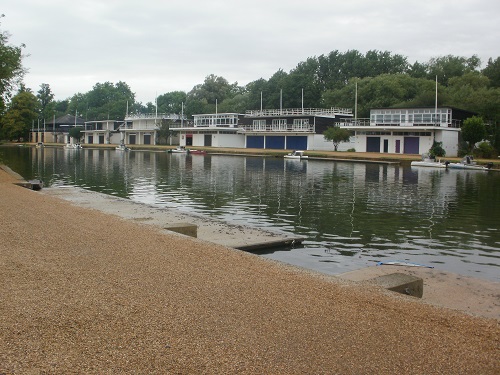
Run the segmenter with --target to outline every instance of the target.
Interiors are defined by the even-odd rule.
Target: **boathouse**
[[[371,152],[405,154],[420,154],[427,153],[432,146],[434,141],[441,142],[447,156],[454,157],[458,155],[460,128],[464,120],[477,114],[471,112],[451,107],[421,107],[417,108],[386,108],[370,109],[370,119],[344,119],[337,124],[352,131],[353,135],[351,139],[354,149],[358,152]]]
[[[247,111],[242,119],[242,123],[240,127],[240,131],[245,137],[245,147],[250,148],[279,149],[322,150],[328,150],[333,149],[332,143],[324,140],[323,132],[329,127],[334,126],[336,122],[346,119],[352,118],[352,109],[337,108],[298,108],[253,110]]]
[[[89,121],[85,122],[84,132],[84,143],[91,144],[118,144],[120,141],[120,134],[118,129],[123,123],[123,121],[109,120],[103,120],[101,121]]]
[[[245,114],[231,113],[199,114],[193,116],[193,126],[180,128],[180,145],[185,146],[193,146],[245,148],[277,149],[328,150],[333,148],[332,143],[324,140],[323,133],[326,129],[342,119],[351,118],[353,113],[350,109],[332,108],[325,109],[313,108],[291,108],[287,109],[246,110]]]
[[[193,115],[193,122],[184,127],[177,129],[180,133],[179,138],[181,146],[195,146],[245,148],[244,137],[239,131],[240,122],[242,115],[237,113],[215,113],[213,114],[199,114]]]
[[[70,142],[69,129],[73,127],[80,127],[84,131],[85,122],[83,118],[68,114],[49,121],[45,121],[43,124],[37,123],[31,130],[30,134],[31,142],[38,143],[63,143],[65,144]]]
[[[147,114],[128,114],[118,129],[120,133],[120,141],[117,143],[129,145],[157,145],[158,135],[161,128],[164,127],[170,130],[176,130],[181,127],[186,118],[184,115],[160,113],[151,113]],[[172,141],[178,143],[177,139]]]

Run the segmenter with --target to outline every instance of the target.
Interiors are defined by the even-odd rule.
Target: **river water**
[[[376,264],[381,261],[406,261],[430,266],[447,271],[500,282],[500,172],[445,170],[359,162],[303,161],[272,157],[170,154],[165,152],[133,151],[128,152],[97,149],[67,150],[60,148],[0,147],[0,160],[27,179],[41,178],[46,186],[76,186],[129,199],[158,207],[173,207],[183,211],[205,215],[232,223],[282,231],[307,238],[301,247],[261,252],[262,256],[330,274],[336,274]]]

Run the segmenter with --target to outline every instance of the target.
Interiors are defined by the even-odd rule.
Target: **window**
[[[286,130],[287,128],[287,120],[285,119],[273,119],[272,122],[272,130]]]
[[[262,131],[266,130],[266,120],[253,120],[252,126],[253,128],[253,130],[262,130]]]
[[[293,129],[300,130],[307,130],[309,127],[309,119],[294,119],[293,122]]]

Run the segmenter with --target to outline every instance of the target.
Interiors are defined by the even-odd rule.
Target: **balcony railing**
[[[181,120],[181,115],[177,114],[157,113],[147,113],[145,114],[128,114],[125,118],[126,121],[132,120],[147,119],[155,119],[160,120],[165,119],[177,121],[175,120]],[[188,119],[186,118],[188,117],[184,116],[184,120]]]
[[[289,116],[301,116],[305,115],[312,116],[317,116],[321,115],[325,116],[346,115],[352,115],[352,109],[340,108],[333,107],[331,108],[297,108],[275,109],[251,110],[247,110],[245,113],[245,117],[266,117]]]
[[[456,128],[460,128],[461,124],[461,120],[453,120],[449,123],[438,123],[426,121],[412,121],[414,122],[396,120],[378,121],[373,121],[367,118],[361,119],[343,119],[335,124],[338,126],[345,127],[386,126],[413,127],[433,127]]]
[[[282,124],[278,125],[240,125],[238,132],[242,133],[251,132],[268,132],[279,133],[289,132],[297,133],[295,132],[308,133],[314,133],[314,125],[299,125],[287,124],[285,125]]]

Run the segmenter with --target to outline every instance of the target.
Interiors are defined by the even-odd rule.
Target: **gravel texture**
[[[500,367],[500,329],[498,320],[480,318],[424,304],[414,299],[381,292],[376,289],[309,273],[220,245],[169,233],[156,228],[95,210],[75,206],[65,201],[14,185],[12,177],[0,169],[0,374],[126,374],[385,374],[497,374]]]

